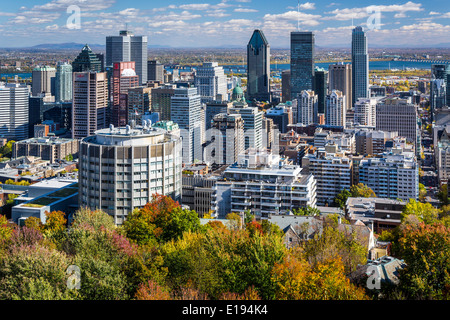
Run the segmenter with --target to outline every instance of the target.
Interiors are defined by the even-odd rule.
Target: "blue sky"
[[[115,35],[128,24],[130,30],[139,35],[148,35],[150,44],[177,47],[194,47],[245,46],[255,28],[262,29],[273,48],[289,48],[289,33],[298,29],[316,32],[316,43],[320,46],[350,45],[352,24],[365,26],[368,31],[369,45],[436,45],[442,43],[450,43],[450,0],[422,1],[370,1],[362,0],[300,1],[300,14],[297,0],[163,0],[32,0],[10,1],[3,0],[0,9],[0,47],[20,47],[46,43],[74,42],[96,44],[104,44],[106,35]],[[67,28],[67,22],[76,22],[66,10],[74,4],[81,10],[80,19],[80,29]]]

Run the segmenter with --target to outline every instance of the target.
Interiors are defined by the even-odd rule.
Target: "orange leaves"
[[[272,274],[273,281],[277,283],[277,295],[276,299],[285,300],[365,300],[367,298],[362,289],[350,283],[349,279],[344,275],[344,266],[339,258],[316,264],[315,267],[310,266],[305,260],[296,257],[290,254],[286,256],[283,262],[275,265]]]

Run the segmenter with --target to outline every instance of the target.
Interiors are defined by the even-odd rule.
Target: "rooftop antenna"
[[[300,31],[300,0],[298,0],[298,24],[297,31]]]

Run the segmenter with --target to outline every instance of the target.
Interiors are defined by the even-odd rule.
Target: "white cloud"
[[[233,12],[246,13],[252,13],[257,12],[259,11],[255,9],[245,8],[237,8],[233,10],[235,11]]]
[[[305,2],[307,3],[300,4],[300,9],[303,10],[312,10],[316,9],[315,7],[315,3]]]
[[[423,11],[422,4],[409,1],[407,3],[400,5],[373,5],[365,7],[355,8],[336,9],[332,11],[326,13],[333,14],[333,16],[324,17],[323,19],[328,20],[338,20],[342,21],[354,19],[358,19],[365,18],[369,16],[376,10],[383,12],[396,12],[400,14],[403,14],[411,11],[416,12]]]
[[[267,14],[262,18],[266,21],[271,21],[278,22],[282,20],[291,21],[300,21],[300,24],[310,26],[315,26],[321,24],[318,20],[322,17],[320,15],[306,14],[302,12],[293,11],[289,11],[281,14]]]

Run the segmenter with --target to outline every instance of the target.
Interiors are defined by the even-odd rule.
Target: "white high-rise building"
[[[317,150],[316,154],[308,154],[303,157],[302,162],[302,168],[304,168],[305,173],[309,173],[313,175],[317,182],[317,204],[322,206],[331,205],[335,198],[343,189],[350,190],[353,182],[353,163],[351,158],[345,152],[339,151],[338,145],[332,144]]]
[[[224,180],[217,180],[214,186],[213,205],[213,210],[219,218],[225,218],[227,214],[233,212],[242,213],[249,209],[255,216],[266,218],[270,215],[287,214],[295,208],[300,208],[308,206],[316,207],[316,181],[312,174],[303,174],[300,166],[292,165],[282,161],[281,157],[277,154],[251,150],[246,150],[246,152],[240,155],[236,164],[229,166],[223,173]]]
[[[419,190],[419,166],[416,160],[413,152],[391,153],[385,153],[380,157],[363,159],[360,163],[359,168],[359,182],[364,184],[371,188],[379,198],[398,199],[406,201],[410,199],[418,200]]]
[[[225,74],[223,67],[220,67],[217,62],[208,62],[197,68],[196,74],[194,80],[194,84],[198,89],[198,93],[200,94],[202,103],[206,103],[208,102],[217,100],[218,94],[225,100],[229,99],[228,98],[227,78]]]
[[[325,124],[331,126],[339,126],[345,128],[346,122],[346,110],[344,102],[346,97],[342,93],[342,92],[337,90],[333,90],[330,94],[327,95],[326,101],[326,105]]]
[[[297,115],[298,117],[297,122],[302,124],[306,126],[317,122],[318,106],[318,97],[313,90],[303,90],[297,100]]]
[[[79,204],[94,209],[101,209],[113,217],[115,224],[121,225],[132,211],[143,207],[152,200],[154,193],[172,197],[176,201],[181,201],[182,175],[181,140],[179,136],[174,135],[163,129],[151,127],[146,121],[142,127],[109,128],[96,131],[94,135],[83,139],[80,143],[79,170]]]
[[[228,109],[228,114],[240,114],[244,122],[245,149],[261,149],[263,146],[263,135],[262,130],[263,124],[262,124],[264,111],[259,111],[258,107],[251,107],[246,104],[240,103],[235,103],[232,107]]]
[[[18,141],[19,140],[23,140],[28,138],[29,105],[29,88],[16,83],[10,83],[6,84],[0,83],[0,136]]]
[[[360,98],[355,102],[354,109],[354,124],[359,125],[371,127],[376,127],[376,111],[377,99],[373,98]]]
[[[171,120],[178,124],[183,142],[182,141],[183,156],[183,163],[190,164],[197,160],[203,161],[202,150],[202,145],[205,125],[202,121],[201,97],[198,93],[197,88],[177,88],[171,99]]]

